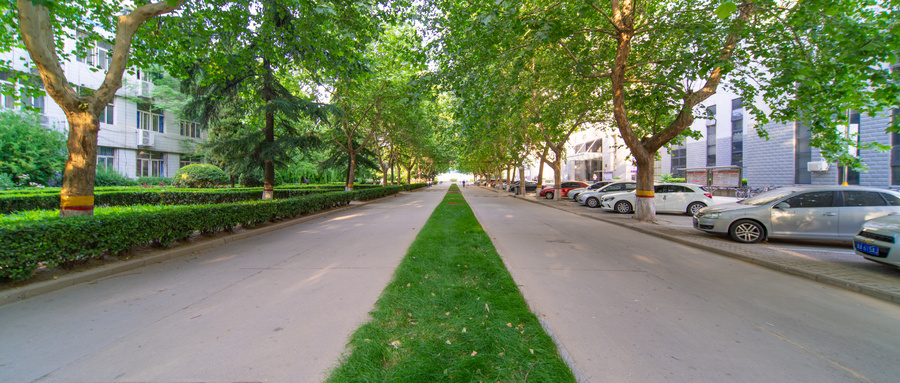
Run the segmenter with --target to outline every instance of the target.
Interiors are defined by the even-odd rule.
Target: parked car
[[[869,260],[880,263],[893,266],[900,267],[900,247],[898,244],[900,237],[900,214],[896,213],[869,220],[863,223],[861,229],[854,237],[854,247],[856,254],[860,255]]]
[[[532,181],[526,181],[525,184],[525,192],[532,192],[536,191],[537,187],[537,183]],[[521,184],[518,180],[513,185],[508,191],[516,193],[519,188],[520,188]]]
[[[539,194],[540,197],[544,197],[548,199],[553,199],[556,192],[557,193],[561,193],[560,196],[565,196],[568,191],[573,189],[580,188],[584,188],[589,185],[585,183],[580,181],[565,181],[560,183],[560,187],[555,187],[545,188],[540,191]]]
[[[865,221],[895,212],[900,212],[900,193],[877,188],[835,185],[829,186],[784,187],[733,203],[713,206],[701,210],[695,214],[693,224],[696,229],[712,233],[727,234],[736,241],[744,243],[754,243],[769,238],[781,238],[850,241]]]
[[[712,195],[699,185],[683,183],[666,183],[654,185],[654,199],[656,211],[681,212],[693,215],[703,208],[713,204]],[[632,213],[636,204],[636,191],[607,194],[600,199],[600,206],[605,209],[613,210],[619,213]]]
[[[570,190],[565,196],[573,200],[577,200],[577,195],[583,192],[588,191],[596,190],[613,182],[614,181],[599,181],[585,188],[579,188]]]
[[[634,190],[636,189],[636,182],[624,181],[617,182],[614,182],[596,190],[583,192],[576,197],[576,201],[581,204],[592,208],[596,208],[600,206],[600,198],[604,195],[611,193],[615,193]]]

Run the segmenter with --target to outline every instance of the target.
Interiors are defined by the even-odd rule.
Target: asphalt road
[[[671,242],[614,225],[478,188],[466,188],[463,193],[500,253],[533,309],[541,316],[576,366],[577,373],[590,382],[894,382],[900,374],[900,364],[896,363],[900,350],[900,306],[887,302]]]
[[[0,382],[320,382],[331,366],[338,362],[350,334],[365,321],[406,250],[446,191],[445,186],[400,195],[223,246],[192,257],[172,260],[0,307]]]

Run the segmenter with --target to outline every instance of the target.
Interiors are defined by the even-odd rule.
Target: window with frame
[[[137,105],[138,109],[137,114],[137,125],[138,129],[145,130],[156,131],[154,132],[164,133],[164,113],[162,109],[152,107],[152,105],[148,102],[139,102]]]
[[[162,153],[146,151],[141,151],[137,153],[136,166],[136,177],[165,177],[165,164],[164,157]]]
[[[110,68],[112,59],[113,44],[105,41],[94,41],[87,44],[92,44],[82,56],[77,56],[76,61],[92,66],[100,67],[103,70],[107,70]],[[78,32],[77,37],[79,39],[87,38],[89,36],[84,32]]]
[[[674,147],[670,152],[671,162],[670,170],[670,174],[674,177],[678,178],[682,178],[685,176],[686,160],[686,147],[682,146]]]
[[[112,168],[114,164],[115,156],[115,149],[110,147],[106,147],[100,146],[97,150],[97,169],[104,168]]]
[[[860,124],[860,114],[854,110],[849,113],[849,118],[850,124],[847,132],[851,135],[850,139],[856,143],[848,149],[848,152],[855,157],[858,155],[859,138]],[[846,169],[847,175],[847,184],[852,185],[859,185],[860,179],[860,174],[858,171],[851,169]],[[839,166],[838,169],[839,183],[842,184],[845,182],[844,178],[845,166]]]
[[[741,98],[732,99],[732,113],[731,117],[732,139],[731,164],[737,166],[743,166],[743,115],[744,110]]]
[[[808,169],[808,164],[812,159],[812,153],[810,145],[811,138],[811,134],[808,128],[801,122],[795,122],[795,144],[794,148],[795,172],[795,177],[794,182],[797,184],[811,184],[811,173]]]
[[[200,124],[196,122],[182,120],[180,123],[180,135],[188,137],[199,138],[201,137],[200,132]]]
[[[896,132],[891,132],[891,145],[892,145],[890,158],[891,176],[891,185],[900,185],[900,133]],[[900,109],[894,107],[891,111],[892,120],[893,124],[897,122],[898,117],[900,117]],[[891,68],[892,73],[900,72],[900,65],[896,65]]]
[[[707,144],[707,160],[706,162],[707,166],[716,166],[717,161],[716,154],[716,105],[711,105],[706,108],[708,117],[707,124],[707,132],[706,136]]]
[[[179,168],[182,168],[189,165],[202,163],[201,159],[199,158],[195,158],[183,156],[180,159],[179,164]]]

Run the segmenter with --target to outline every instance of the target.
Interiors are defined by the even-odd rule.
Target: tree
[[[99,129],[99,115],[122,85],[122,76],[127,67],[132,41],[141,25],[152,18],[175,10],[183,1],[164,1],[147,3],[132,9],[126,14],[117,16],[124,8],[122,2],[46,2],[34,0],[18,0],[14,19],[3,17],[4,26],[19,30],[22,45],[27,49],[35,66],[39,72],[46,91],[65,112],[69,125],[69,134],[67,142],[68,154],[64,170],[61,194],[60,216],[92,215],[94,204],[93,198],[96,164],[97,136]],[[79,95],[67,80],[59,57],[68,57],[61,42],[71,31],[66,27],[91,32],[87,42],[102,39],[95,29],[106,31],[115,31],[114,43],[109,67],[102,85],[90,95]],[[0,39],[0,49],[8,50],[15,43],[11,38]]]
[[[309,133],[296,129],[305,125],[297,122],[305,119],[324,120],[327,106],[309,100],[294,89],[290,82],[303,81],[313,88],[316,82],[329,78],[351,75],[365,70],[360,53],[378,29],[378,18],[370,2],[298,2],[286,3],[268,0],[246,2],[220,1],[190,4],[176,16],[165,18],[162,28],[169,35],[174,36],[163,50],[168,57],[170,71],[183,78],[192,80],[192,84],[202,92],[189,107],[200,120],[215,122],[211,117],[228,118],[217,111],[239,112],[237,104],[245,108],[238,122],[226,126],[248,130],[247,134],[236,132],[224,136],[228,138],[209,147],[221,154],[251,155],[240,167],[247,169],[257,166],[262,167],[264,200],[274,196],[275,167],[293,158],[292,151],[308,149],[314,141]],[[199,47],[189,42],[198,40],[209,42]],[[337,35],[334,30],[347,31]]]
[[[594,89],[588,97],[612,97],[612,116],[638,167],[638,199],[636,219],[654,221],[653,188],[653,163],[657,150],[687,131],[694,119],[705,112],[698,105],[724,85],[751,101],[759,96],[774,110],[769,116],[752,107],[760,130],[766,121],[803,121],[813,131],[813,143],[829,158],[840,158],[843,164],[853,164],[853,159],[846,154],[847,142],[835,132],[848,108],[871,114],[882,112],[898,102],[898,81],[886,69],[887,64],[897,62],[897,3],[873,5],[865,0],[829,1],[819,0],[785,3],[772,0],[645,1],[619,0],[597,3],[535,0],[516,6],[502,1],[467,10],[476,18],[460,18],[461,6],[453,1],[435,1],[448,16],[440,21],[446,32],[441,42],[453,70],[469,70],[475,66],[526,56],[537,50],[561,50],[547,70],[568,72]]]
[[[45,185],[62,170],[66,157],[65,136],[57,131],[42,127],[37,116],[31,113],[0,109],[0,177],[11,176],[15,182],[20,176],[25,175],[29,182]]]

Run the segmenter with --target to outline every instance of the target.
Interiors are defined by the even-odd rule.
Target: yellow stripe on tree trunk
[[[654,192],[652,191],[636,190],[636,196],[640,198],[653,198],[654,196]]]
[[[94,196],[61,196],[61,207],[63,208],[81,206],[94,206]]]

